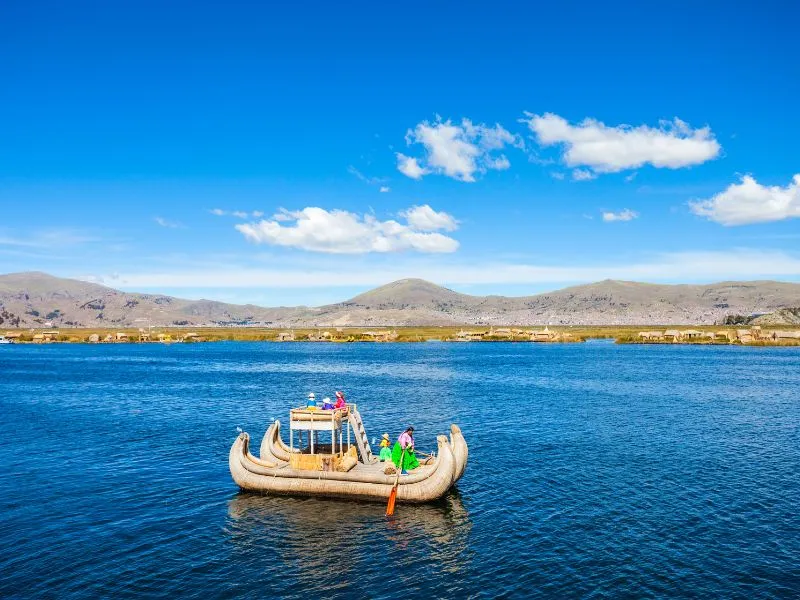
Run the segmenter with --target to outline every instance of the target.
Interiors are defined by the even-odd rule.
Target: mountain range
[[[266,307],[231,304],[208,300],[188,300],[164,295],[125,292],[94,283],[55,277],[38,271],[0,275],[0,327],[71,327],[196,326],[202,325],[290,327],[464,325],[616,325],[713,324],[732,314],[755,315],[800,306],[800,284],[771,281],[733,281],[702,285],[667,285],[608,280],[525,297],[475,296],[459,293],[420,279],[406,279],[387,284],[342,302],[319,307]]]

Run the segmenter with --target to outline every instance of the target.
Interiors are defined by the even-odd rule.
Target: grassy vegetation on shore
[[[365,333],[369,331],[391,331],[397,334],[396,342],[455,341],[460,331],[488,331],[487,326],[425,326],[421,327],[367,327],[287,329],[283,328],[251,328],[187,327],[153,328],[150,333],[151,341],[158,342],[160,334],[168,337],[168,341],[180,341],[189,333],[198,335],[197,341],[279,341],[279,333],[292,331],[297,342],[321,337],[327,331],[331,336],[327,343],[338,343],[372,341]],[[559,336],[555,342],[580,342],[590,339],[613,339],[620,343],[673,343],[670,341],[642,341],[637,334],[641,331],[691,328],[703,332],[736,331],[736,327],[730,326],[664,325],[660,326],[551,326],[547,328]],[[69,328],[60,329],[55,341],[77,343],[86,342],[93,333],[102,341],[109,335],[124,333],[128,335],[127,343],[139,343],[140,332],[138,328]],[[746,345],[771,345],[794,346],[800,345],[800,340],[782,340],[774,341],[758,340]],[[512,341],[529,342],[529,337],[516,333],[512,337],[488,336],[482,341]],[[44,330],[18,329],[19,335],[19,342],[33,342],[33,336]],[[679,342],[702,345],[729,344],[730,342],[700,338]],[[513,330],[542,330],[542,326],[519,327],[514,325]],[[796,329],[791,327],[775,327],[770,329]]]

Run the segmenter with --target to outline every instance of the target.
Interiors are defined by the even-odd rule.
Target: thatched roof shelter
[[[775,331],[774,334],[775,339],[779,339],[783,340],[790,339],[800,339],[800,331]]]

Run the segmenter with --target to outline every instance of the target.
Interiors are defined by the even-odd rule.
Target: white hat
[[[331,399],[329,397],[325,397],[324,399],[323,397],[323,403],[330,403]]]
[[[312,392],[311,391],[308,395],[308,398],[315,398],[315,394]]]

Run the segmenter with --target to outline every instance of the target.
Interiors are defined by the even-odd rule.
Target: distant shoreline
[[[322,343],[407,343],[432,342],[475,343],[485,342],[578,343],[593,339],[611,339],[620,344],[663,344],[713,345],[770,346],[800,346],[800,328],[793,326],[773,327],[768,330],[730,326],[668,325],[659,328],[636,326],[565,326],[493,327],[464,325],[460,326],[397,327],[347,327],[287,329],[283,328],[201,328],[176,327],[130,328],[86,328],[16,329],[0,330],[0,336],[13,342],[26,344],[73,343],[120,344],[131,343],[199,343],[223,341],[269,342],[282,343],[299,342]]]

